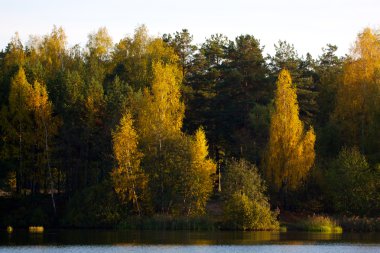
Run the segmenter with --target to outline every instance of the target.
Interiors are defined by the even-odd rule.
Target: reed
[[[339,225],[337,221],[330,217],[322,215],[312,215],[301,221],[295,227],[301,230],[313,232],[334,233],[342,233],[343,231],[342,227],[340,226]]]

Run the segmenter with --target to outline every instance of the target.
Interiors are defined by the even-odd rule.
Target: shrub
[[[225,218],[225,225],[227,229],[250,230],[272,230],[279,229],[279,223],[276,218],[278,213],[271,211],[268,199],[265,195],[266,187],[258,172],[257,167],[244,160],[238,161],[233,161],[228,163],[222,184],[222,191],[225,204],[225,208],[224,212]]]
[[[331,165],[326,174],[325,187],[327,196],[333,209],[338,212],[353,214],[361,214],[361,215],[375,212],[376,208],[372,203],[376,203],[376,199],[379,199],[379,194],[376,189],[377,185],[378,173],[370,168],[364,156],[359,151],[356,147],[350,149],[344,148],[339,154],[336,160]]]
[[[230,200],[226,202],[225,213],[226,217],[227,227],[231,229],[244,230],[274,230],[279,228],[279,224],[274,214],[270,210],[269,205],[262,205],[256,201],[250,199],[247,195],[236,192],[232,196]]]
[[[318,232],[335,233],[342,233],[342,229],[335,220],[327,216],[319,215],[312,215],[314,216],[309,216],[306,220],[302,221],[299,227],[301,230]]]

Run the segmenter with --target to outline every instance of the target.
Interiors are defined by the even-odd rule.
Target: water
[[[13,234],[8,234],[4,231],[0,231],[0,253],[38,253],[42,252],[61,253],[138,253],[188,253],[192,252],[201,253],[233,253],[248,252],[273,253],[277,252],[296,253],[325,253],[329,252],[334,253],[380,253],[380,233],[353,233],[333,234],[298,232],[288,232],[284,233],[276,232],[200,232],[174,231],[125,231],[103,230],[48,230],[41,234],[30,234],[25,230],[16,230]]]

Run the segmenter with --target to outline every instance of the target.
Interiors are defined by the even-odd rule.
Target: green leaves
[[[265,194],[266,188],[258,172],[257,167],[244,160],[237,161],[233,160],[227,162],[226,171],[222,178],[222,190],[224,202],[225,225],[230,229],[249,230],[271,230],[280,228],[277,219],[278,213],[270,211],[270,205]]]
[[[336,159],[331,163],[326,172],[326,179],[324,187],[331,204],[336,211],[351,214],[356,214],[367,215],[379,208],[375,201],[377,188],[376,183],[379,179],[379,174],[371,169],[365,157],[361,154],[357,148],[343,148]]]

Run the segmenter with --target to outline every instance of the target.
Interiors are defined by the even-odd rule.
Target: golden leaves
[[[293,189],[299,186],[302,180],[307,174],[314,162],[315,154],[314,149],[315,137],[314,130],[311,128],[308,132],[304,133],[303,125],[299,118],[299,110],[297,100],[296,92],[292,85],[290,74],[287,70],[282,70],[279,75],[277,83],[277,88],[275,98],[275,111],[271,117],[270,136],[266,158],[266,169],[265,173],[268,181],[277,189],[285,186]]]
[[[380,70],[380,36],[376,34],[370,29],[366,28],[363,32],[359,34],[349,57],[345,63],[343,71],[343,82],[338,85],[337,98],[335,110],[333,114],[333,120],[341,126],[343,137],[352,145],[358,145],[365,140],[362,138],[367,138],[368,130],[365,126],[371,124],[374,119],[376,113],[379,109],[379,84],[380,80],[379,76]]]

